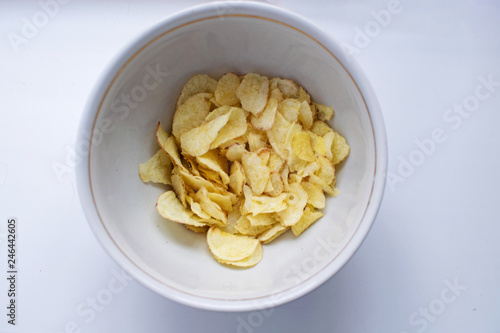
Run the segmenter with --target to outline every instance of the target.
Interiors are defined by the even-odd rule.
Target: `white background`
[[[44,13],[44,3],[55,3],[51,1],[0,1],[0,332],[385,332],[498,332],[500,328],[500,247],[499,204],[500,82],[500,2],[492,0],[464,1],[401,0],[394,8],[389,0],[365,1],[303,1],[275,0],[270,2],[307,17],[344,44],[365,71],[377,93],[386,123],[389,153],[389,179],[379,214],[367,239],[347,265],[325,284],[299,300],[262,312],[218,313],[194,309],[177,304],[153,293],[135,281],[115,279],[122,272],[97,243],[86,222],[74,186],[74,159],[72,153],[80,117],[92,87],[109,62],[137,35],[173,13],[204,1],[72,1],[52,7],[52,17]],[[16,326],[7,324],[7,220],[10,216],[18,219],[18,302]],[[92,300],[98,296],[107,303],[91,311]],[[389,8],[394,9],[390,17],[376,15]],[[438,142],[430,143],[434,133],[441,133]],[[453,112],[462,107],[463,115]],[[37,23],[34,30],[25,27]],[[493,82],[486,86],[482,80]]]

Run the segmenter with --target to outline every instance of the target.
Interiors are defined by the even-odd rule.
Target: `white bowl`
[[[80,198],[89,223],[97,238],[113,259],[137,280],[152,290],[170,299],[188,305],[209,310],[238,311],[251,310],[274,306],[296,299],[322,284],[340,269],[359,247],[371,227],[381,201],[385,181],[387,156],[385,130],[378,104],[369,83],[357,65],[343,54],[339,45],[316,26],[298,15],[270,5],[251,2],[221,2],[198,6],[172,16],[147,31],[122,52],[108,67],[92,95],[82,119],[77,144],[77,152],[85,161],[76,168]],[[328,199],[324,217],[297,239],[288,233],[264,247],[264,259],[252,269],[233,269],[222,266],[213,259],[207,248],[205,236],[188,231],[184,226],[162,219],[155,209],[155,201],[166,187],[142,183],[138,175],[138,165],[153,155],[157,148],[154,135],[155,126],[159,120],[169,131],[176,100],[184,83],[195,73],[205,73],[217,78],[230,71],[242,74],[250,72],[293,79],[306,88],[315,101],[333,106],[336,112],[332,122],[333,127],[346,137],[351,147],[351,155],[337,171],[337,187],[342,191],[338,197]]]

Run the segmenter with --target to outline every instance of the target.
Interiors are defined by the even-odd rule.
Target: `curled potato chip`
[[[242,164],[245,175],[246,182],[250,187],[255,195],[261,195],[264,191],[270,175],[269,169],[262,160],[258,154],[251,152],[244,154],[242,158]]]
[[[257,116],[263,111],[267,103],[269,90],[269,81],[267,77],[263,76],[254,73],[250,73],[245,75],[236,92],[237,97],[240,99],[242,107],[246,110]]]
[[[208,231],[209,227],[208,225],[202,226],[201,227],[197,226],[196,226],[185,224],[186,228],[197,233],[206,233]]]
[[[284,226],[291,226],[299,221],[303,213],[305,207],[307,203],[307,194],[304,190],[300,185],[301,184],[293,183],[290,186],[290,192],[288,193],[287,200],[288,207],[284,210],[276,213],[276,215]]]
[[[229,186],[236,195],[241,195],[243,191],[243,187],[245,184],[245,176],[244,174],[242,164],[237,161],[235,161],[231,166],[230,173],[230,177]]]
[[[276,80],[277,86],[282,93],[285,99],[286,98],[298,98],[299,96],[299,87],[293,80],[289,79],[275,78]]]
[[[228,162],[224,156],[219,155],[217,151],[213,150],[209,150],[208,152],[203,155],[196,157],[196,161],[202,166],[217,173],[220,177],[224,185],[225,184],[229,184],[228,166]]]
[[[218,259],[233,262],[242,260],[251,256],[255,251],[259,243],[257,239],[251,237],[235,235],[225,232],[216,227],[211,227],[207,233],[207,238],[208,246],[212,254]]]
[[[317,120],[315,120],[310,130],[315,134],[319,136],[324,136],[324,135],[332,130],[328,125],[328,124],[323,121]]]
[[[185,184],[194,190],[197,191],[204,187],[210,192],[220,193],[224,193],[225,189],[218,184],[212,182],[200,176],[197,176],[190,173],[187,170],[179,169],[179,172]]]
[[[197,74],[190,78],[184,86],[182,90],[179,98],[177,102],[176,107],[177,109],[181,105],[190,97],[196,94],[201,93],[214,93],[217,85],[217,81],[207,75],[203,74]]]
[[[293,123],[297,122],[299,117],[299,112],[301,105],[301,104],[298,100],[294,99],[286,99],[279,103],[278,108],[278,112],[282,114],[283,116],[288,122]]]
[[[198,202],[203,210],[211,216],[216,219],[223,222],[223,224],[227,224],[227,213],[223,211],[221,207],[210,199],[208,191],[205,187],[201,187],[199,191],[193,196],[193,199]]]
[[[300,105],[299,111],[299,115],[298,117],[304,128],[309,129],[312,127],[313,123],[313,114],[310,106],[307,101],[303,101]]]
[[[308,206],[305,209],[303,214],[301,218],[297,223],[290,227],[296,238],[316,221],[323,216],[324,216],[324,213],[317,211],[312,208]]]
[[[327,152],[325,142],[322,136],[320,136],[312,132],[307,132],[310,136],[312,148],[313,148],[314,152],[320,155],[325,156]]]
[[[227,123],[230,116],[230,112],[221,116],[198,127],[192,129],[182,134],[180,138],[181,148],[185,151],[192,156],[200,156],[204,154],[209,151],[212,144],[221,130]]]
[[[199,217],[195,216],[193,212],[184,207],[175,194],[174,191],[167,191],[159,196],[158,201],[157,199],[156,207],[160,215],[166,219],[183,224],[187,224],[192,225],[198,227],[202,227],[206,225]]]
[[[235,228],[240,234],[248,236],[254,236],[254,237],[258,235],[271,227],[271,225],[252,225],[247,217],[252,215],[250,215],[246,216],[242,215],[237,222]]]
[[[251,188],[245,185],[243,191],[245,196],[245,200],[243,206],[242,206],[246,213],[250,213],[254,215],[265,213],[270,213],[283,211],[287,208],[287,204],[286,200],[287,196],[287,193],[282,193],[276,197],[272,197],[265,195],[259,196],[253,195]]]
[[[323,156],[319,156],[318,159],[319,166],[319,170],[315,174],[326,183],[326,184],[331,185],[335,179],[335,170],[333,164],[327,158]]]
[[[228,148],[226,152],[226,156],[227,160],[232,162],[237,161],[241,162],[242,157],[243,155],[246,151],[245,144],[235,143],[228,147]]]
[[[330,120],[333,116],[334,115],[334,111],[333,108],[326,105],[315,103],[314,104],[316,108],[317,116],[318,119],[322,121],[326,121]]]
[[[187,194],[186,188],[184,182],[179,174],[178,167],[175,167],[171,177],[172,185],[173,188],[175,193],[181,202],[184,207],[187,207],[186,198],[186,192]]]
[[[333,142],[331,146],[332,158],[332,163],[335,165],[341,162],[342,161],[349,155],[350,151],[350,147],[347,143],[344,137],[339,134],[336,132],[334,132],[334,137]]]
[[[232,108],[229,113],[229,117],[227,123],[222,128],[219,132],[214,140],[211,144],[210,148],[213,149],[219,147],[223,144],[244,134],[247,130],[247,124],[245,112],[240,108]]]
[[[310,205],[315,208],[321,209],[325,208],[326,200],[325,196],[322,189],[319,185],[308,182],[302,182],[301,184],[302,188],[306,191],[307,195],[307,204]]]
[[[163,149],[159,149],[156,154],[147,161],[139,165],[139,174],[142,181],[146,183],[147,182],[164,183],[162,184],[170,185],[171,183],[172,163],[167,153]]]
[[[251,124],[257,129],[265,131],[269,130],[272,126],[274,122],[278,108],[278,99],[274,97],[270,97],[264,109],[258,116],[252,115],[250,119],[251,119]]]
[[[212,94],[210,93],[200,93],[187,98],[183,104],[178,107],[174,115],[172,126],[172,135],[178,140],[180,140],[180,136],[184,133],[203,124],[204,119],[208,114],[210,110]]]
[[[244,268],[247,268],[252,267],[259,263],[262,260],[263,256],[263,248],[261,244],[259,243],[256,248],[253,254],[250,256],[244,259],[237,261],[227,261],[216,258],[220,263],[228,265],[233,266]]]
[[[274,171],[273,170],[270,174],[269,180],[267,184],[265,189],[265,193],[268,194],[273,197],[277,196],[282,193],[284,189],[284,185],[280,175],[278,172]]]
[[[302,160],[309,162],[314,162],[316,159],[311,143],[310,135],[304,131],[298,131],[294,136],[292,140],[292,151],[294,155],[298,157]]]
[[[282,113],[277,113],[272,127],[267,133],[268,138],[270,143],[272,147],[284,160],[288,160],[289,151],[287,148],[287,139],[289,134],[293,127],[281,114]]]
[[[233,73],[227,73],[221,77],[218,82],[215,91],[215,98],[217,102],[221,105],[235,105],[239,103],[239,99],[236,94],[236,92],[240,84],[240,80],[238,76]]]
[[[251,226],[257,227],[262,226],[269,227],[278,222],[275,218],[273,213],[261,213],[261,214],[254,215],[256,216],[250,214],[246,216]]]
[[[284,226],[280,223],[279,222],[274,224],[271,228],[265,231],[261,234],[258,236],[258,240],[262,242],[263,244],[267,244],[269,243],[285,232],[290,228],[285,226]]]

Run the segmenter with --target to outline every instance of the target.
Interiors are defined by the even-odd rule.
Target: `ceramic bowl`
[[[92,230],[109,255],[134,278],[150,289],[172,300],[198,308],[223,311],[244,311],[276,306],[295,299],[316,288],[335,274],[357,250],[371,227],[382,199],[386,172],[386,139],[382,116],[375,96],[367,79],[355,62],[344,54],[338,43],[310,21],[294,13],[267,4],[239,1],[204,4],[171,16],[145,32],[120,53],[106,69],[93,92],[82,118],[76,146],[77,153],[85,160],[77,168],[77,182],[82,205]],[[242,74],[250,72],[293,79],[304,87],[317,102],[333,106],[336,112],[330,124],[346,138],[351,147],[351,155],[337,170],[337,186],[342,193],[336,198],[328,198],[324,217],[296,239],[290,231],[264,247],[264,259],[256,266],[249,269],[228,268],[216,262],[208,251],[205,235],[190,232],[182,225],[161,219],[155,208],[156,198],[166,190],[166,186],[143,184],[138,175],[138,165],[154,154],[157,149],[154,133],[157,122],[161,121],[166,130],[170,130],[176,100],[184,83],[194,74],[203,73],[218,78],[227,72]]]

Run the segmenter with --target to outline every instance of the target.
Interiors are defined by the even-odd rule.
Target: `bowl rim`
[[[81,205],[91,229],[101,245],[112,258],[131,276],[146,287],[167,298],[182,304],[206,310],[221,311],[248,311],[279,306],[303,296],[321,285],[338,272],[357,251],[369,232],[380,207],[384,192],[387,170],[387,140],[381,111],[373,89],[359,65],[342,50],[341,44],[309,20],[288,10],[265,3],[241,1],[222,1],[203,4],[188,8],[169,16],[145,31],[119,52],[112,61],[108,64],[95,85],[82,115],[77,136],[77,148],[79,143],[85,144],[89,147],[84,152],[83,162],[77,165],[75,172],[79,197]],[[85,135],[90,129],[94,130],[103,103],[110,88],[124,67],[130,62],[145,48],[163,35],[189,24],[209,19],[242,16],[268,20],[284,25],[297,31],[314,40],[336,59],[351,78],[362,97],[370,118],[374,140],[375,162],[372,189],[366,209],[357,229],[336,257],[326,264],[324,268],[295,286],[279,292],[254,298],[232,299],[219,299],[190,294],[162,283],[146,272],[127,257],[118,246],[108,232],[98,212],[91,187],[90,162],[93,133]],[[220,13],[220,6],[227,6],[229,13]]]

